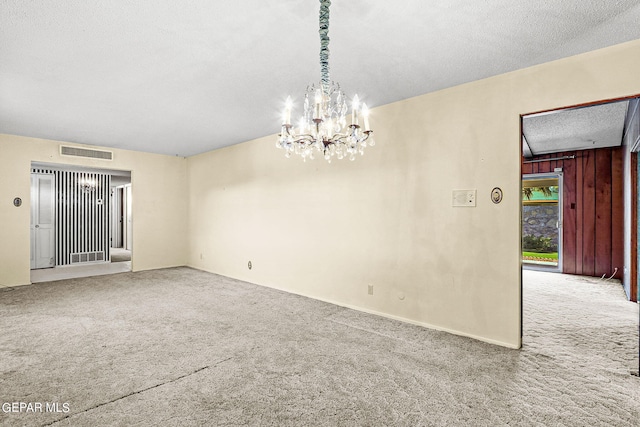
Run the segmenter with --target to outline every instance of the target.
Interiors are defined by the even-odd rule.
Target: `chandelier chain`
[[[331,4],[331,0],[321,0],[319,16],[319,30],[321,46],[320,51],[321,81],[322,89],[323,93],[327,94],[329,90],[329,85],[330,81],[329,76],[329,43],[330,39],[328,34],[329,32],[329,21],[330,15],[329,8]]]

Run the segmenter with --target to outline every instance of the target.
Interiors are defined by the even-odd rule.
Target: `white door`
[[[111,189],[111,248],[123,248],[123,234],[122,230],[123,222],[122,204],[123,198],[123,187],[119,186]]]
[[[55,266],[55,198],[54,175],[50,174],[31,174],[31,269],[49,268]]]
[[[132,251],[132,196],[131,185],[125,185],[125,198],[124,196],[125,204],[125,231],[125,242],[126,240],[125,249]]]

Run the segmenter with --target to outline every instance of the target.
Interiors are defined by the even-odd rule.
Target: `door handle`
[[[39,225],[35,225],[35,228],[39,228]]]

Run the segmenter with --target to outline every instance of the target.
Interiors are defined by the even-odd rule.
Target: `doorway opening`
[[[132,254],[132,196],[130,178],[122,177],[112,183],[110,194],[111,224],[110,238],[111,254],[111,262],[130,262]]]
[[[116,263],[112,262],[113,255],[111,248],[112,230],[111,192],[114,186],[128,186],[129,192],[128,204],[131,205],[131,172],[57,164],[33,162],[31,166],[31,282],[34,283],[80,277],[118,273],[132,270],[132,260],[130,247],[127,261]],[[129,209],[128,222],[129,231],[132,224],[131,212]],[[131,241],[132,232],[130,230],[127,237]]]
[[[544,233],[542,224],[526,212],[541,213],[530,206],[534,204],[552,206],[557,194],[558,256],[557,271],[567,274],[622,280],[628,300],[636,301],[638,273],[633,262],[637,255],[636,230],[631,222],[639,216],[634,203],[637,196],[637,180],[632,172],[632,161],[638,148],[640,121],[639,98],[630,98],[526,115],[522,116],[522,147],[521,170],[522,176],[523,268],[552,263],[534,259],[553,255],[527,257],[527,246],[537,246],[541,251],[552,252],[554,236],[550,237],[555,220],[549,219],[544,223],[549,227]],[[553,185],[543,179],[559,177],[557,193],[553,193]]]
[[[523,270],[541,270],[545,271],[522,271],[522,341],[548,352],[554,350],[542,335],[531,333],[532,326],[526,311],[536,310],[539,305],[554,305],[554,310],[563,313],[553,325],[543,325],[546,329],[555,331],[563,338],[556,342],[566,346],[577,346],[575,324],[582,324],[584,318],[610,319],[596,324],[590,334],[602,333],[607,338],[613,331],[621,337],[621,348],[607,354],[606,349],[592,346],[591,340],[586,339],[582,351],[600,353],[605,360],[618,359],[632,370],[640,363],[637,323],[618,324],[612,320],[619,313],[637,310],[638,254],[637,240],[639,211],[638,206],[637,152],[640,147],[640,98],[633,97],[524,115],[521,124],[522,253],[521,264]],[[612,301],[599,300],[606,288],[612,293]],[[530,299],[544,289],[546,301]],[[557,265],[553,256],[557,237]],[[551,271],[564,274],[545,274]],[[571,302],[582,302],[572,307]],[[561,346],[555,349],[561,354]]]

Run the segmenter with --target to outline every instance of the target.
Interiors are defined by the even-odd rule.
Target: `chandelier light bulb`
[[[352,104],[352,123],[350,124],[357,126],[359,118],[358,119],[359,99],[357,94],[356,94],[353,99]]]
[[[322,93],[320,89],[319,89],[315,91],[314,102],[315,108],[314,113],[314,119],[322,119]]]
[[[363,102],[361,112],[362,110],[362,115],[364,122],[364,130],[366,131],[370,131],[369,118],[369,110],[365,102],[364,104]]]
[[[288,96],[286,101],[285,103],[284,120],[284,124],[290,124],[291,122],[291,113],[293,102],[290,96]]]

